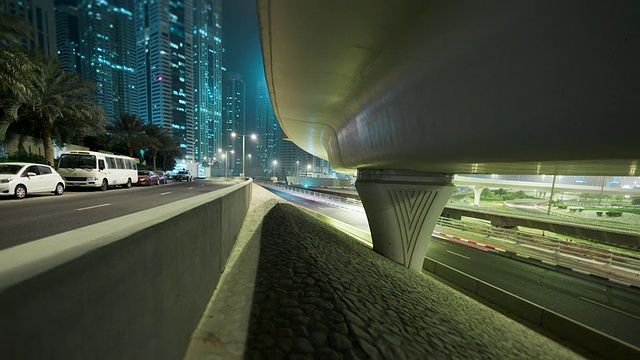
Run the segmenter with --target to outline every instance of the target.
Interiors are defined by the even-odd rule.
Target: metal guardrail
[[[441,217],[436,225],[479,235],[493,242],[491,248],[514,253],[519,256],[536,258],[543,261],[580,270],[634,285],[640,286],[640,255],[631,254],[581,243],[507,229]],[[353,210],[364,212],[361,201],[275,183],[256,181],[259,185],[278,189],[287,192],[301,195],[306,198],[327,202],[336,205],[347,205]],[[495,211],[496,215],[505,214],[516,217],[512,213]],[[549,217],[537,217],[548,221]],[[528,217],[518,216],[524,219]],[[607,229],[604,225],[601,229]]]
[[[527,214],[526,216],[518,214],[508,210],[492,209],[483,208],[481,212],[494,215],[507,215],[514,218],[543,220],[545,222],[561,224],[568,224],[586,228],[590,228],[600,230],[607,230],[630,234],[636,234],[640,233],[640,226],[629,224],[622,224],[614,222],[609,222],[605,220],[599,221],[597,223],[581,221],[581,220],[569,215],[553,212],[549,215],[533,213],[533,212]],[[475,207],[449,203],[446,206],[453,209],[478,209]],[[554,219],[554,217],[562,219]]]
[[[585,270],[593,274],[625,282],[629,282],[640,287],[640,255],[607,249],[586,244],[568,241],[556,238],[521,232],[516,230],[500,228],[446,218],[441,218],[437,221],[439,226],[455,229],[482,235],[488,239],[494,240],[493,244],[507,251],[513,252],[517,255],[535,257],[558,265]]]
[[[332,195],[305,189],[302,189],[278,183],[273,183],[261,181],[257,181],[255,182],[261,185],[279,189],[289,192],[300,194],[308,197],[316,199],[329,201],[329,202],[357,207],[362,207],[362,203],[360,200]]]

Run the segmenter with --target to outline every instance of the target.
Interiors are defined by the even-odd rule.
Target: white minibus
[[[133,183],[137,183],[138,180],[136,160],[130,157],[99,152],[87,151],[68,151],[61,154],[57,164],[57,171],[64,178],[68,188],[77,187],[95,187],[105,191],[108,187],[119,186],[130,188]]]

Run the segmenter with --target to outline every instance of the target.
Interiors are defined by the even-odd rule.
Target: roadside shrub
[[[598,216],[602,216],[603,212],[601,211],[596,211],[596,215]]]
[[[620,217],[622,216],[622,212],[616,211],[608,211],[606,212],[607,216],[612,217]]]
[[[557,207],[560,209],[567,209],[568,205],[567,204],[559,203],[558,202]]]

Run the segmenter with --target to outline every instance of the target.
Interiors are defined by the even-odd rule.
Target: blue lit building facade
[[[192,161],[194,156],[194,124],[193,119],[194,89],[192,51],[193,37],[193,2],[189,0],[183,1],[155,0],[138,0],[136,4],[136,42],[139,77],[138,82],[139,94],[138,115],[150,123],[170,130],[178,143],[185,159]]]
[[[262,168],[264,173],[268,173],[273,171],[273,160],[277,161],[276,150],[276,144],[278,139],[282,137],[282,131],[275,116],[267,86],[264,82],[258,82],[257,87],[256,118],[256,124],[258,135],[257,155],[258,165]]]
[[[222,122],[223,104],[222,83],[223,79],[222,56],[223,51],[222,42],[222,0],[199,0],[194,8],[193,43],[194,115],[194,161],[199,162],[210,161],[215,155],[218,148],[222,147]]]
[[[248,155],[242,153],[242,137],[233,138],[231,134],[234,133],[248,135],[246,131],[246,119],[245,115],[246,93],[246,86],[241,74],[233,72],[224,72],[223,93],[224,98],[223,111],[223,148],[229,151],[233,150],[233,156],[230,155],[231,161],[231,169],[234,175],[242,173],[242,157]],[[249,138],[245,138],[245,147],[250,147],[254,141]]]
[[[222,88],[222,43],[221,38],[222,26],[221,21],[222,13],[221,0],[185,0],[181,1],[159,0],[136,0],[135,24],[138,79],[138,115],[148,122],[169,129],[177,141],[186,161],[202,162],[213,157],[217,148],[221,146]]]
[[[114,1],[96,0],[82,0],[78,2],[79,40],[80,73],[83,80],[95,83],[98,103],[102,105],[109,121],[119,117],[125,113],[136,114],[138,109],[137,102],[135,42],[134,31],[133,0],[118,0]]]

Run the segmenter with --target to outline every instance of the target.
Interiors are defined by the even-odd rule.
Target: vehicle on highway
[[[148,170],[139,170],[138,173],[138,179],[137,184],[141,186],[145,186],[158,185],[160,184],[160,180],[158,175],[152,171]]]
[[[0,163],[0,195],[7,196],[13,196],[18,199],[21,199],[32,193],[53,193],[56,195],[63,195],[65,188],[65,181],[53,168],[47,165],[39,164],[14,162],[16,163]]]
[[[191,174],[188,170],[181,170],[176,173],[175,180],[178,181],[183,181],[183,180],[188,182],[193,181],[193,178]]]
[[[67,187],[89,187],[100,188],[103,192],[110,187],[119,186],[129,188],[138,181],[137,168],[136,159],[124,156],[101,152],[85,151],[67,151],[60,155],[57,166],[57,170],[67,183]]]
[[[159,178],[160,184],[167,184],[168,180],[168,176],[166,172],[162,171],[156,171],[155,173],[157,174]]]

